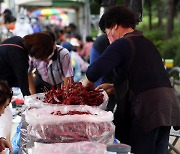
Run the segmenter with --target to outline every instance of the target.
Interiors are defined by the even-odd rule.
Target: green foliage
[[[98,34],[98,29],[92,28],[91,31],[91,36],[94,38],[96,38]]]
[[[170,39],[166,40],[164,36],[164,39],[162,43],[159,47],[160,52],[163,57],[166,58],[170,58],[174,59],[175,65],[176,66],[180,66],[180,34],[179,36],[180,32],[180,21],[176,19],[174,23],[173,37]]]
[[[92,1],[90,4],[91,15],[92,14],[98,15],[100,12],[100,5],[96,2]]]
[[[123,4],[123,0],[116,0],[116,4],[118,5],[122,5]]]
[[[174,59],[175,66],[180,66],[180,29],[180,21],[177,19],[175,20],[174,25],[173,37],[170,39],[166,39],[166,30],[165,32],[166,26],[166,22],[168,21],[163,21],[164,27],[160,29],[157,25],[157,18],[153,18],[153,22],[152,20],[153,26],[153,30],[151,31],[149,31],[148,26],[148,19],[146,15],[144,18],[143,16],[143,22],[138,25],[136,29],[143,31],[144,35],[154,43],[158,49],[162,57],[162,58],[167,59]]]
[[[166,39],[166,33],[167,19],[167,15],[166,4],[164,0],[153,0],[151,1],[152,7],[152,29],[153,30],[149,31],[149,20],[148,15],[147,4],[146,2],[144,7],[143,14],[143,22],[139,23],[139,24],[136,29],[143,31],[144,35],[148,38],[155,44],[159,51],[163,59],[174,59],[175,66],[180,66],[180,22],[180,18],[179,20],[177,15],[175,18],[174,23],[173,37],[170,39]],[[164,6],[163,13],[163,24],[161,28],[158,27],[157,8],[160,4]],[[92,32],[92,36],[96,37],[98,29],[93,29]],[[94,6],[97,10],[101,7],[96,4],[91,4],[91,11]],[[116,0],[117,4],[123,4],[123,0]],[[177,8],[180,8],[180,3],[178,3]],[[177,11],[180,9],[177,9],[176,16],[179,12]],[[93,0],[90,2],[94,2]]]

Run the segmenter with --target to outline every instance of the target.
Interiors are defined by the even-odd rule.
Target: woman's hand
[[[4,138],[0,138],[0,152],[6,149],[7,148],[9,148],[9,152],[10,150],[9,154],[12,154],[12,147],[10,143]]]
[[[97,89],[94,90],[100,90],[101,89],[105,90],[108,95],[115,93],[114,92],[114,85],[109,83],[105,83],[103,84],[102,84],[95,88]]]
[[[64,86],[71,85],[74,83],[73,77],[65,77],[64,80],[63,84]]]
[[[82,83],[83,87],[87,88],[88,89],[94,89],[94,83],[89,81],[87,77],[85,76],[84,78],[79,81]]]

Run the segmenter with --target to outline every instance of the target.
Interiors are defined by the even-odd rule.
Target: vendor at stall
[[[99,87],[109,92],[111,92],[115,89],[117,104],[117,109],[114,116],[114,122],[116,127],[115,136],[123,143],[129,144],[132,148],[132,153],[143,154],[164,154],[168,153],[168,146],[170,127],[173,126],[180,126],[180,111],[177,100],[172,88],[166,71],[164,67],[159,53],[156,47],[141,33],[135,30],[135,26],[136,22],[133,13],[123,6],[115,6],[108,9],[102,16],[99,23],[100,29],[106,33],[111,44],[97,60],[90,65],[86,73],[86,77],[83,81],[83,85],[89,88],[93,88],[96,81],[105,74],[113,70],[114,70],[113,78],[114,76],[113,84],[107,84]]]
[[[33,34],[29,35],[26,35],[26,36],[22,38],[18,36],[14,36],[6,40],[0,44],[0,79],[2,80],[6,80],[10,86],[11,87],[20,87],[23,96],[28,95],[30,95],[28,79],[28,72],[29,64],[28,66],[29,57],[27,56],[33,57],[42,61],[44,61],[48,60],[48,57],[52,59],[55,52],[54,51],[54,42],[49,34],[42,32]],[[67,67],[69,67],[70,63],[67,63]],[[65,60],[67,57],[69,56],[65,56]],[[57,70],[59,69],[56,66]],[[71,76],[71,72],[70,75],[68,76]]]
[[[70,54],[68,50],[59,45],[56,45],[55,38],[54,34],[51,32],[44,32],[49,35],[53,44],[53,48],[50,55],[46,58],[41,58],[41,57],[37,59],[38,58],[30,57],[29,60],[29,81],[30,89],[32,94],[37,93],[45,92],[51,89],[53,85],[54,86],[61,86],[61,84],[63,81],[65,85],[66,84],[69,78],[73,78],[73,67],[72,69]],[[32,35],[29,35],[25,37],[24,38],[28,43],[31,39]],[[43,52],[42,55],[45,54],[47,50],[40,50]],[[36,69],[35,73],[33,75],[33,70]]]

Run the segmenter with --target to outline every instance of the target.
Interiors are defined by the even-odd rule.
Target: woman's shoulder
[[[69,54],[69,51],[65,48],[60,45],[56,45],[57,52],[61,55],[59,56],[61,56]]]
[[[21,45],[19,46],[24,47],[22,38],[19,36],[13,36],[9,38],[2,42],[1,44],[12,44]]]

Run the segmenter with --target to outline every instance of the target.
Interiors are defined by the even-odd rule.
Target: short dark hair
[[[9,9],[5,9],[3,13],[3,14],[7,14],[12,15],[12,11]]]
[[[51,37],[47,34],[43,32],[38,32],[40,33],[36,33],[24,36],[23,39],[23,43],[25,47],[28,51],[30,56],[35,57],[37,59],[44,60],[48,58],[48,56],[52,54],[53,50],[54,43]]]
[[[6,24],[11,23],[16,21],[16,18],[13,16],[9,14],[5,14],[4,17],[4,23]]]
[[[113,6],[108,9],[102,16],[99,22],[99,26],[102,31],[105,32],[106,27],[107,28],[111,28],[117,24],[118,25],[120,25],[125,28],[129,28],[130,27],[134,29],[136,24],[136,21],[134,15],[129,9],[124,6],[120,5],[116,6]]]
[[[7,81],[5,81],[1,80],[0,83],[0,106],[4,105],[6,101],[9,97],[10,100],[12,96],[12,93],[11,89],[8,84]]]
[[[86,36],[86,42],[93,42],[93,40],[92,36]]]
[[[55,36],[53,32],[49,31],[45,31],[44,33],[48,34],[51,38],[54,43],[55,43]]]

